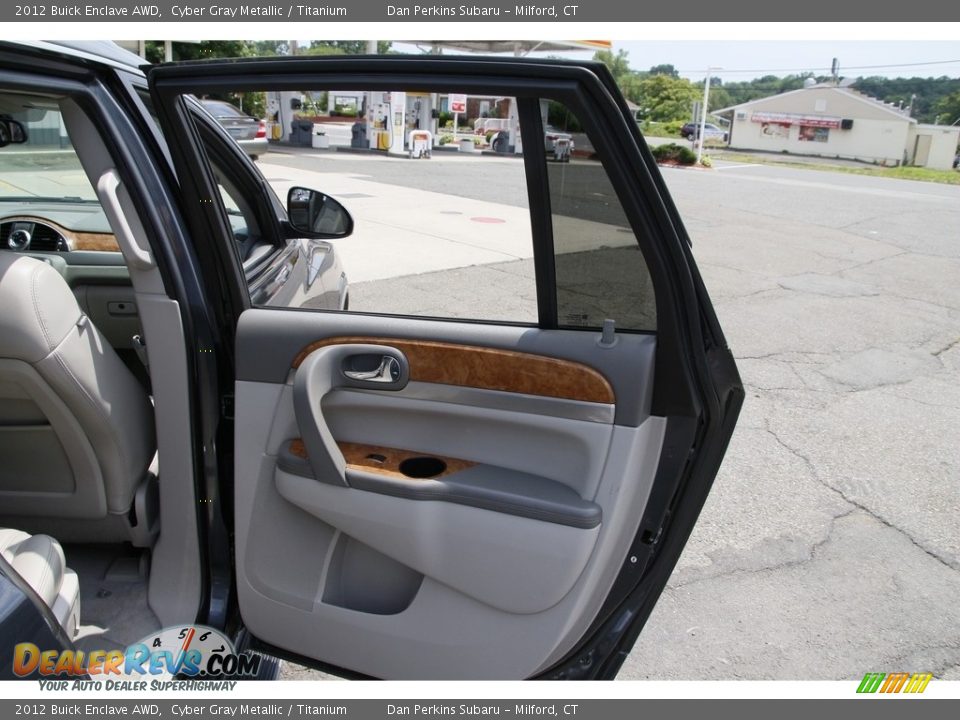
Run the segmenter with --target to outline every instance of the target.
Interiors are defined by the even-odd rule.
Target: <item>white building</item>
[[[917,165],[939,169],[950,169],[960,141],[960,128],[920,124],[904,110],[865,95],[849,87],[820,84],[751,101],[714,112],[730,118],[729,144],[731,148],[859,160],[886,166]]]

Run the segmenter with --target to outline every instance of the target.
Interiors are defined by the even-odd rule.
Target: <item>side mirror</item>
[[[290,226],[295,230],[311,237],[325,238],[340,238],[349,236],[353,230],[354,220],[343,205],[333,198],[315,190],[299,187],[293,187],[288,191],[287,209]]]
[[[4,147],[10,144],[21,144],[26,142],[28,138],[27,130],[23,124],[18,121],[7,118],[0,118],[0,147]]]

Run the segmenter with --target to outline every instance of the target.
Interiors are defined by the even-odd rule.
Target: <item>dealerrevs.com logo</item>
[[[147,636],[123,650],[44,650],[32,643],[19,643],[14,648],[13,671],[17,677],[56,681],[41,683],[48,689],[102,689],[127,690],[168,689],[168,681],[175,677],[190,680],[215,680],[256,677],[262,657],[248,653],[237,654],[231,641],[216,629],[198,625],[169,627]]]

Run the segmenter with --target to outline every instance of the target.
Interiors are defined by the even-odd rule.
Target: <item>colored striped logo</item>
[[[909,673],[901,672],[888,674],[882,673],[866,673],[856,691],[856,693],[907,693],[916,694],[923,693],[932,678],[932,673]]]

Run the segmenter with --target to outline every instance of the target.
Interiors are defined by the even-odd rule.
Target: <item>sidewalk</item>
[[[285,197],[289,188],[298,185],[310,187],[330,194],[343,202],[355,219],[355,230],[352,236],[334,244],[352,283],[532,257],[532,239],[528,209],[375,182],[371,176],[332,172],[319,172],[270,164],[268,155],[258,164],[279,197]],[[336,153],[312,151],[326,160],[336,161]],[[378,155],[370,161],[387,162]],[[441,158],[435,157],[429,161],[408,162],[437,162]],[[464,160],[452,155],[449,160]]]

